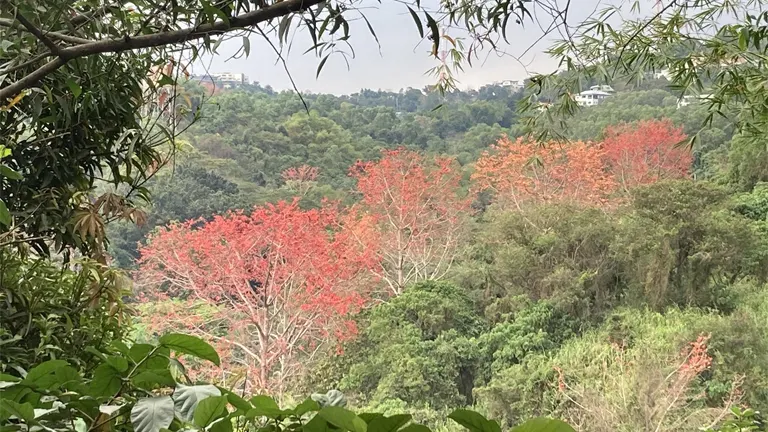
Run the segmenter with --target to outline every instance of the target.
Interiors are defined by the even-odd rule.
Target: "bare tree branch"
[[[170,45],[187,41],[198,39],[210,34],[225,33],[232,30],[250,27],[262,22],[294,12],[302,11],[323,1],[324,0],[285,0],[267,7],[233,17],[229,19],[229,23],[221,21],[178,30],[118,39],[109,39],[91,42],[61,49],[58,53],[59,57],[36,70],[29,75],[11,84],[0,89],[0,101],[7,99],[30,87],[43,78],[56,70],[70,60],[97,54],[119,52]]]

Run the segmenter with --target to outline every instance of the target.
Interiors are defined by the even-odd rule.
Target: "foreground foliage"
[[[265,394],[246,399],[227,389],[207,384],[194,384],[189,381],[182,363],[170,354],[186,355],[219,365],[219,356],[211,346],[197,338],[180,334],[167,334],[159,338],[158,344],[136,344],[129,347],[118,342],[101,351],[94,350],[100,361],[93,373],[85,375],[64,360],[51,360],[40,363],[28,370],[18,369],[16,375],[0,374],[0,426],[9,431],[20,431],[38,428],[50,431],[89,431],[118,430],[140,432],[191,430],[225,432],[258,429],[317,432],[333,430],[353,432],[382,431],[427,432],[429,428],[412,422],[409,415],[386,416],[375,413],[356,414],[342,407],[346,403],[339,392],[316,395],[289,409],[281,409],[275,400]],[[448,417],[471,432],[501,432],[498,424],[473,411],[456,410]],[[520,425],[515,430],[522,432],[573,432],[572,428],[558,420],[539,418]]]

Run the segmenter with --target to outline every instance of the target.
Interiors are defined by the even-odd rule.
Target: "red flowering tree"
[[[362,196],[362,201],[355,209],[358,236],[376,237],[368,242],[376,245],[380,264],[374,273],[385,281],[391,295],[399,295],[409,285],[419,281],[440,279],[448,272],[455,258],[460,240],[465,229],[464,219],[469,209],[469,199],[460,195],[459,185],[461,176],[455,161],[449,158],[426,159],[418,153],[402,149],[383,151],[380,161],[358,163],[351,168],[350,174],[357,179],[357,188]]]
[[[512,141],[505,137],[501,139],[477,161],[472,178],[479,190],[494,190],[497,200],[504,203],[510,202],[519,210],[528,202],[568,201],[593,204],[605,203],[617,186],[612,176],[603,166],[604,152],[601,147],[583,142],[561,143],[549,143],[543,146],[531,141],[520,139]]]
[[[303,211],[294,202],[256,208],[250,215],[240,213],[218,216],[209,222],[187,222],[160,229],[141,250],[140,267],[137,278],[147,297],[155,299],[171,298],[178,307],[154,318],[149,325],[156,328],[183,328],[211,340],[223,353],[228,367],[244,369],[254,389],[281,392],[286,381],[300,371],[300,364],[322,347],[355,334],[354,323],[348,318],[365,303],[365,294],[358,290],[376,258],[343,232],[339,232],[339,213],[333,208]]]
[[[608,127],[604,133],[604,139],[602,143],[610,170],[614,173],[616,180],[625,192],[635,186],[648,184],[667,179],[684,178],[689,175],[692,161],[691,151],[685,146],[678,145],[687,139],[681,128],[676,128],[669,119],[664,120],[647,120],[634,123]]]
[[[303,196],[315,185],[319,170],[317,167],[313,167],[305,164],[297,167],[292,167],[285,170],[281,173],[281,175],[287,187],[291,190],[295,191],[299,196]]]

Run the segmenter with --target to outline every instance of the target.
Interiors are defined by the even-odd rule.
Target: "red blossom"
[[[178,298],[184,305],[199,301],[208,306],[208,316],[196,315],[194,310],[158,316],[155,325],[159,328],[168,328],[178,324],[189,326],[221,347],[230,346],[230,363],[247,367],[255,388],[272,391],[287,378],[286,372],[298,370],[298,346],[309,341],[331,344],[354,335],[348,321],[365,303],[367,295],[361,288],[370,268],[376,264],[375,254],[363,248],[343,232],[338,211],[331,207],[306,211],[300,209],[295,202],[256,207],[250,215],[240,212],[215,217],[209,222],[192,221],[161,228],[140,251],[138,281],[153,298]]]
[[[399,295],[405,287],[417,281],[442,278],[453,263],[465,225],[463,221],[469,209],[469,199],[459,195],[461,176],[455,161],[449,158],[426,158],[415,152],[401,148],[394,150],[384,150],[380,160],[375,162],[359,162],[350,169],[350,175],[357,180],[357,189],[362,196],[362,202],[353,209],[355,219],[349,222],[356,237],[376,250],[380,265],[375,274],[387,283],[390,295]]]
[[[680,128],[676,128],[669,119],[663,120],[646,120],[631,124],[625,124],[609,127],[605,130],[603,144],[607,163],[616,180],[622,187],[626,191],[635,186],[649,184],[666,179],[684,178],[688,176],[691,167],[692,157],[690,150],[684,146],[679,145],[687,138]]]
[[[606,203],[616,188],[616,183],[603,165],[604,151],[599,145],[581,142],[540,144],[522,139],[512,141],[507,138],[502,138],[477,161],[472,178],[479,190],[491,189],[496,193],[497,199],[503,202],[511,202],[516,208],[521,209],[529,202],[569,201],[584,204],[597,204]]]

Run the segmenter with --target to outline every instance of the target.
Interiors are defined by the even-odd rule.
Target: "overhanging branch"
[[[16,12],[16,19],[31,33],[47,47],[55,55],[59,55],[61,49],[38,28],[35,25],[25,18],[23,14]]]
[[[95,41],[61,49],[58,53],[59,57],[36,70],[22,79],[0,89],[0,101],[3,101],[30,87],[49,74],[53,72],[70,60],[105,53],[114,53],[176,44],[198,39],[207,35],[224,33],[237,29],[247,28],[263,22],[295,12],[301,11],[320,3],[325,0],[284,0],[268,7],[236,16],[229,19],[229,23],[222,21],[179,30],[124,38]]]
[[[86,39],[57,32],[46,32],[44,35],[51,39],[55,39],[70,43],[81,44],[91,43],[95,41]],[[19,25],[12,20],[8,19],[0,18],[0,27],[17,28]]]

